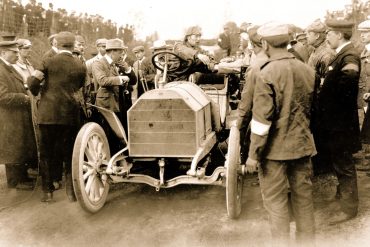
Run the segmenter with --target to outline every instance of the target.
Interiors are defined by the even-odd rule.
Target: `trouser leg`
[[[288,209],[288,192],[286,172],[286,164],[283,162],[268,160],[264,160],[261,164],[259,168],[259,176],[260,184],[264,206],[269,214],[269,218],[272,237],[275,243],[280,243],[283,245],[287,242],[289,238],[290,226],[290,219]]]
[[[298,242],[302,245],[310,245],[314,243],[315,227],[314,215],[312,189],[312,183],[311,179],[312,175],[312,164],[309,156],[301,159],[290,161],[288,161],[287,172],[288,180],[290,185],[291,193],[291,203],[293,212],[296,222],[296,238]]]
[[[358,196],[357,179],[357,175],[354,163],[352,159],[352,155],[347,152],[338,152],[332,156],[334,169],[338,179],[339,184],[338,189],[339,187],[341,197],[340,198],[340,203],[342,211],[347,214],[353,216],[357,214],[359,201]]]
[[[55,143],[54,138],[55,140],[55,132],[57,129],[52,125],[39,125],[40,131],[40,172],[42,180],[42,188],[43,192],[51,192],[54,190],[52,182],[52,177],[53,161],[55,146],[54,148]]]

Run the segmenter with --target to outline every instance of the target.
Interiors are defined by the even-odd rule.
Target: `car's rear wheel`
[[[102,128],[96,123],[87,123],[80,130],[75,141],[72,159],[72,174],[74,190],[78,201],[82,208],[87,212],[94,213],[100,210],[105,204],[109,189],[108,175],[104,173],[111,155],[107,138]]]

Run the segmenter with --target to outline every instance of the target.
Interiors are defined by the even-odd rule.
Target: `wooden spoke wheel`
[[[74,190],[78,201],[82,208],[88,212],[93,213],[97,212],[104,206],[109,189],[108,176],[104,172],[110,158],[110,152],[108,140],[102,128],[96,123],[87,123],[80,130],[75,141],[72,159],[72,173]]]
[[[238,174],[238,168],[240,164],[240,134],[238,128],[234,126],[230,128],[230,133],[228,141],[228,149],[225,162],[226,170],[226,195],[227,213],[230,218],[235,219],[239,217],[241,212],[242,204],[243,177],[241,174]]]

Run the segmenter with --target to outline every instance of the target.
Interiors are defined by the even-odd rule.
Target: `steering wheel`
[[[178,55],[173,52],[169,51],[159,51],[154,54],[152,58],[152,62],[155,68],[159,69],[160,71],[164,71],[164,68],[167,63],[167,73],[171,74],[175,72],[181,74],[186,73],[191,67],[193,63],[192,61],[186,60],[182,58]]]

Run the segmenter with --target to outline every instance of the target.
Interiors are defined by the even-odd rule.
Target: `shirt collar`
[[[97,55],[98,60],[99,59],[100,59],[104,56],[99,53]]]
[[[370,51],[370,44],[366,44],[368,45],[365,45],[366,51]]]
[[[285,51],[278,52],[269,57],[269,59],[270,61],[283,59],[290,58],[295,58],[295,56],[291,53],[287,51],[283,50]]]
[[[72,55],[72,52],[68,50],[58,50],[59,55],[61,53],[67,53]]]
[[[336,48],[336,52],[337,54],[347,45],[351,43],[350,41],[349,41],[345,43]]]
[[[113,61],[111,57],[106,54],[104,56],[107,60],[110,65],[114,62]]]
[[[51,47],[57,54],[58,52],[58,48],[57,48],[53,46]]]

